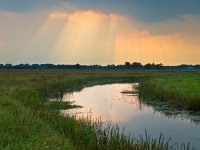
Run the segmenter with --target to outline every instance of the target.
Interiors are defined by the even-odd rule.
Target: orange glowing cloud
[[[68,17],[68,13],[62,12],[54,12],[48,15],[50,16],[47,16],[51,19],[62,19]]]
[[[170,64],[171,61],[171,65],[175,64],[186,63],[198,63],[200,56],[199,58],[198,54],[200,51],[200,44],[197,45],[192,42],[185,37],[179,34],[159,35],[153,35],[147,34],[143,36],[139,35],[138,36],[129,32],[131,33],[127,33],[120,35],[118,35],[116,41],[116,51],[118,52],[115,58],[116,58],[118,62],[123,62],[124,60],[133,61],[135,60],[146,63],[150,62],[154,62],[158,63],[161,62],[166,64]]]
[[[173,63],[192,62],[197,63],[200,58],[196,55],[199,50],[199,45],[192,46],[193,44],[185,37],[178,33],[174,33],[163,35],[151,35],[148,29],[140,29],[136,26],[137,22],[127,17],[116,14],[104,14],[99,12],[91,11],[79,11],[73,13],[67,14],[58,12],[50,14],[50,16],[55,16],[58,18],[64,18],[61,16],[65,16],[66,23],[59,37],[55,46],[55,49],[59,49],[62,59],[71,62],[101,63],[104,62],[108,63],[113,62],[118,63],[122,63],[125,61],[140,61],[145,63],[149,62],[153,62],[157,63],[162,62],[166,64]],[[191,57],[194,55],[196,57]]]

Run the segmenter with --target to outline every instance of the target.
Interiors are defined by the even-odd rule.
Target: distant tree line
[[[157,64],[153,63],[148,63],[144,65],[143,65],[139,62],[132,62],[134,63],[128,62],[123,63],[125,64],[120,65],[110,64],[105,66],[97,65],[86,65],[76,64],[72,65],[60,64],[57,65],[53,64],[19,64],[15,65],[9,64],[0,64],[0,69],[123,69],[148,70],[200,70],[200,65],[189,65],[185,64],[174,66],[165,66],[161,63]]]

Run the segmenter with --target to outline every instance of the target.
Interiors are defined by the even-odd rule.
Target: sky
[[[76,64],[99,64],[103,65],[110,64],[122,64],[127,61],[132,62],[141,62],[142,64],[151,63],[162,63],[166,65],[193,64],[200,64],[200,0],[106,0],[16,0],[0,0],[0,63],[12,63],[16,64],[23,63],[31,63]]]

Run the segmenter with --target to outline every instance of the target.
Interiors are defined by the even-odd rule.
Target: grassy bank
[[[105,129],[102,128],[100,122],[92,122],[86,119],[78,119],[75,117],[64,117],[60,115],[59,110],[61,108],[68,108],[72,107],[71,104],[65,103],[50,104],[47,99],[55,97],[61,98],[65,92],[79,91],[85,86],[98,84],[122,82],[138,82],[150,77],[161,76],[193,74],[197,72],[165,72],[133,71],[73,71],[51,70],[0,70],[0,118],[0,149],[78,149],[169,149],[168,143],[164,143],[162,136],[156,140],[152,139],[147,136],[138,140],[134,140],[129,137],[127,137],[120,133],[119,128],[110,126]]]
[[[156,102],[163,102],[168,105],[177,109],[184,109],[196,111],[200,111],[200,76],[198,75],[182,75],[180,76],[165,76],[152,78],[148,80],[141,82],[139,89],[140,91],[140,96],[147,100],[150,99],[152,102],[152,100]]]

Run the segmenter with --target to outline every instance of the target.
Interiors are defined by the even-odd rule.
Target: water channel
[[[67,94],[63,97],[63,101],[73,101],[75,104],[83,106],[82,108],[67,110],[61,110],[61,114],[75,114],[83,116],[90,116],[94,119],[99,118],[105,123],[110,122],[114,125],[118,124],[121,128],[125,128],[125,133],[129,133],[134,137],[138,138],[145,135],[145,128],[148,134],[152,137],[158,138],[161,132],[163,133],[166,140],[167,139],[172,138],[171,142],[172,144],[177,143],[181,144],[190,142],[190,145],[194,146],[196,149],[200,149],[200,121],[194,119],[194,116],[190,117],[186,115],[180,113],[176,113],[168,111],[159,111],[154,107],[146,104],[142,102],[139,98],[137,94],[129,94],[124,91],[131,91],[139,84],[135,83],[136,84],[115,84],[99,85],[91,87],[87,87],[79,92],[75,92],[71,95]]]

